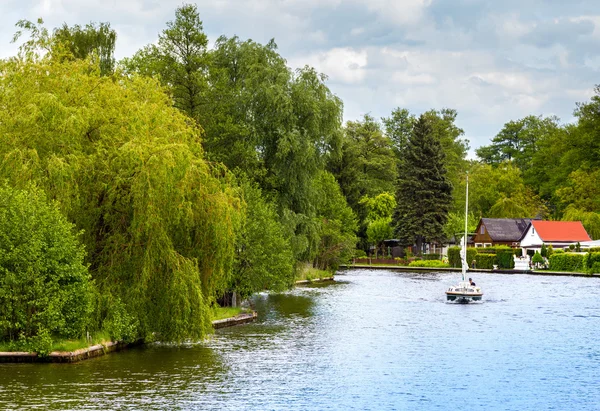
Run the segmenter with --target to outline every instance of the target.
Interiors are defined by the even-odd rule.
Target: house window
[[[492,244],[490,243],[484,243],[484,247],[488,248],[486,247],[492,247]]]
[[[532,236],[536,235],[535,234],[535,228],[532,228],[531,235]]]
[[[481,235],[485,234],[485,228],[482,224],[480,231],[480,234],[483,234]]]
[[[483,244],[481,243],[475,243],[475,247],[478,248],[484,247],[483,246]]]

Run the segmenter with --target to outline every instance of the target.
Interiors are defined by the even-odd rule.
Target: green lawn
[[[234,317],[240,314],[249,311],[240,307],[212,307],[212,321],[219,320]]]

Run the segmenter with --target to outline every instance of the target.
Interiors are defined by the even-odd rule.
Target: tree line
[[[229,292],[247,296],[264,289],[283,290],[292,286],[298,272],[308,266],[329,271],[391,238],[422,251],[424,243],[443,243],[464,228],[465,172],[470,172],[470,227],[481,217],[535,217],[582,220],[593,238],[600,237],[600,194],[595,184],[599,172],[598,95],[576,107],[576,124],[560,125],[558,119],[529,116],[506,124],[489,145],[477,149],[478,160],[467,160],[469,143],[456,123],[457,111],[446,108],[417,113],[399,107],[380,120],[369,115],[343,124],[343,102],[326,86],[326,76],[307,66],[292,71],[272,40],[266,44],[221,35],[210,50],[196,5],[182,5],[154,42],[119,62],[114,59],[117,34],[108,23],[46,29],[42,22],[19,21],[16,39],[26,33],[18,55],[0,62],[0,157],[3,197],[15,199],[0,206],[0,247],[4,253],[0,265],[0,338],[44,349],[53,335],[77,336],[86,331],[104,329],[116,340],[151,339],[178,341],[204,336],[210,329],[209,307]],[[57,221],[61,235],[25,236],[23,230],[37,230],[37,223],[21,227],[15,221],[44,221],[36,210],[42,210]],[[77,290],[77,299],[45,297],[43,282]],[[32,266],[28,255],[36,255],[45,263]],[[73,275],[64,274],[60,264],[72,266]],[[24,207],[31,195],[38,207]],[[68,256],[47,250],[69,249]],[[77,326],[65,327],[77,315]]]

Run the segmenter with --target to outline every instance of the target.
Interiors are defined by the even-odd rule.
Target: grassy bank
[[[98,344],[107,343],[111,341],[110,336],[105,332],[99,332],[89,336],[91,337],[88,341],[86,338],[74,339],[59,339],[53,340],[51,351],[56,351],[71,352],[79,349],[83,349]],[[4,341],[0,343],[0,352],[10,352],[23,351],[23,348],[18,346],[15,342],[8,342]]]
[[[231,318],[243,313],[249,312],[249,310],[239,307],[213,307],[211,312],[212,316],[211,316],[213,321],[220,320],[228,318]]]
[[[305,264],[297,269],[296,276],[296,281],[302,281],[306,280],[311,281],[320,279],[325,278],[333,277],[333,273],[325,270],[321,270],[314,268],[309,264]]]

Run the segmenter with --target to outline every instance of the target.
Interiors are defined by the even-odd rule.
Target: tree
[[[448,239],[449,238],[455,237],[457,240],[464,235],[465,221],[464,210],[462,213],[458,212],[449,212],[447,221],[444,227],[444,232]],[[467,224],[468,224],[468,232],[473,233],[476,229],[479,221],[479,217],[473,212],[469,212]]]
[[[361,204],[366,208],[367,212],[366,222],[367,226],[366,234],[368,242],[375,245],[376,250],[383,250],[384,241],[392,238],[393,234],[392,221],[392,217],[396,204],[394,196],[385,192],[373,198],[366,196],[361,199]]]
[[[444,156],[444,166],[446,170],[447,177],[453,187],[457,186],[464,178],[464,174],[467,166],[466,157],[469,147],[468,140],[461,138],[465,132],[455,124],[457,116],[457,111],[453,109],[445,108],[440,110],[431,110],[423,114],[428,118],[431,125],[433,134],[440,142]]]
[[[74,227],[60,212],[56,204],[49,202],[42,191],[32,185],[26,190],[17,190],[5,185],[0,188],[0,339],[7,339],[23,350],[31,350],[46,354],[50,351],[53,337],[78,338],[84,335],[91,309],[92,286],[87,268],[84,264],[85,249],[78,240]]]
[[[349,205],[359,218],[359,236],[362,240],[361,247],[366,249],[367,211],[360,202],[365,196],[375,197],[383,192],[395,192],[395,181],[397,174],[397,168],[396,157],[392,148],[392,141],[382,133],[380,124],[371,116],[365,115],[362,121],[348,121],[345,126],[342,145],[341,156],[331,158],[328,165],[328,170],[334,174]]]
[[[543,217],[548,213],[544,203],[529,187],[524,184],[521,171],[511,162],[506,162],[496,166],[472,161],[469,168],[469,210],[477,216],[482,217],[507,218],[532,218],[538,215]],[[464,210],[464,196],[456,196],[454,209]],[[464,182],[460,182],[456,190],[464,192]]]
[[[294,258],[289,240],[284,236],[284,229],[280,223],[273,203],[266,201],[257,185],[243,179],[240,185],[242,189],[242,197],[246,206],[246,212],[236,240],[236,254],[231,285],[230,289],[234,292],[240,293],[243,298],[263,290],[281,291],[288,288],[293,284],[294,276]]]
[[[65,23],[62,27],[55,29],[53,33],[53,37],[54,41],[66,46],[75,59],[84,59],[91,55],[93,61],[97,61],[100,68],[101,75],[109,75],[114,72],[115,62],[114,53],[117,35],[115,31],[111,29],[109,23],[103,22],[98,25],[94,23],[89,23],[84,27],[77,25],[70,27]]]
[[[48,56],[42,58],[16,59],[0,62],[0,106],[0,135],[4,136],[0,151],[0,177],[19,189],[33,182],[58,204],[61,211],[83,234],[82,239],[88,252],[86,261],[102,297],[96,315],[95,327],[100,328],[121,300],[134,331],[134,338],[160,338],[165,341],[180,341],[191,338],[202,338],[210,328],[209,304],[229,285],[234,253],[234,235],[240,220],[240,201],[233,189],[226,170],[209,164],[204,159],[198,131],[181,113],[172,108],[170,100],[154,80],[137,76],[101,77],[88,61],[55,60]]]
[[[159,78],[161,83],[166,86],[172,95],[174,106],[196,121],[201,122],[200,117],[202,106],[207,104],[205,93],[207,86],[206,78],[207,66],[207,51],[208,39],[203,30],[203,25],[195,4],[185,4],[175,10],[175,20],[167,22],[167,27],[159,36],[157,44],[148,45],[138,52],[130,59],[124,59],[121,63],[127,71]]]
[[[357,240],[356,233],[358,226],[355,214],[346,201],[334,176],[323,170],[314,182],[317,195],[317,218],[319,230],[319,244],[316,256],[313,261],[313,266],[323,270],[337,270],[340,264],[349,261],[356,247]]]
[[[444,237],[443,228],[446,222],[452,199],[452,187],[446,176],[446,170],[444,166],[444,153],[439,139],[434,135],[431,122],[426,115],[421,115],[416,123],[406,148],[404,160],[399,171],[398,186],[396,195],[397,205],[393,218],[398,239],[407,246],[415,243],[420,251],[425,241],[442,243]]]
[[[576,207],[570,205],[566,209],[562,217],[562,221],[581,221],[584,227],[591,238],[595,240],[600,239],[600,213],[587,211],[580,209],[574,208]]]
[[[412,132],[416,119],[417,118],[406,109],[396,108],[392,112],[390,117],[381,119],[385,127],[385,135],[391,140],[395,152],[398,158],[401,159],[401,154],[404,150]]]

